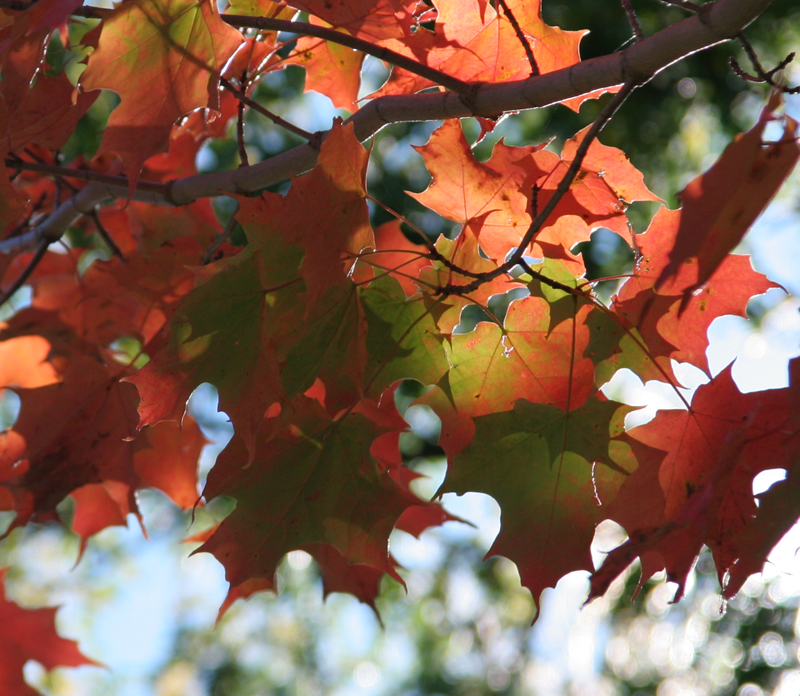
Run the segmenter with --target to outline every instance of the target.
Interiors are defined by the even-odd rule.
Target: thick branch
[[[470,103],[475,113],[488,114],[542,107],[597,90],[610,88],[627,82],[642,84],[676,61],[735,37],[770,5],[771,0],[720,0],[706,6],[697,14],[663,30],[619,53],[584,61],[568,68],[519,81],[479,85]],[[265,161],[232,171],[192,176],[172,181],[168,194],[161,197],[160,203],[186,205],[199,198],[231,194],[250,194],[309,170],[316,162],[318,151],[307,143]],[[456,92],[444,92],[382,97],[367,104],[349,119],[359,140],[366,140],[387,124],[399,122],[422,121],[467,117],[474,114]],[[128,196],[127,187],[105,185],[90,206],[80,201],[75,208],[72,200],[65,203],[46,221],[47,231],[40,233],[41,226],[27,235],[29,247],[45,235],[50,239],[57,238],[77,216],[105,198]],[[0,251],[19,247],[20,237],[0,243]],[[141,197],[137,190],[135,199],[159,202],[159,196],[154,192]],[[91,186],[83,190],[77,197],[84,196]]]
[[[474,97],[474,110],[481,114],[496,114],[545,106],[600,89],[612,87],[631,81],[641,84],[676,61],[734,37],[765,10],[772,0],[717,0],[708,10],[665,29],[619,53],[584,61],[568,68],[519,81],[481,85]],[[308,145],[302,145],[266,161],[234,171],[190,177],[175,182],[172,191],[173,201],[181,205],[197,198],[231,193],[254,192],[307,170],[316,162],[316,151]],[[467,117],[473,114],[455,92],[382,97],[367,104],[350,118],[359,140],[366,140],[387,124],[393,123]]]
[[[51,243],[58,241],[69,226],[82,215],[92,213],[96,206],[104,201],[128,197],[128,186],[110,185],[98,182],[92,182],[57,208],[42,224],[22,235],[0,241],[0,254],[36,247],[41,240]],[[166,199],[160,195],[138,190],[133,193],[133,199],[153,204],[164,203]]]

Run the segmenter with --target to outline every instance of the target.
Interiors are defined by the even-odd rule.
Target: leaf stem
[[[224,241],[230,237],[237,223],[235,216],[239,209],[239,205],[237,201],[236,205],[236,209],[232,214],[225,228],[215,239],[206,250],[202,259],[202,264],[206,265],[210,263],[214,254]]]
[[[99,214],[95,208],[89,215],[93,222],[98,233],[103,240],[112,252],[115,255],[124,262],[126,261],[125,257],[123,253],[99,218]]]
[[[766,70],[761,63],[755,49],[742,32],[736,36],[751,62],[755,71],[754,75],[748,74],[740,65],[734,56],[729,59],[731,67],[738,77],[746,81],[756,83],[766,83],[778,91],[789,94],[800,94],[800,86],[792,88],[775,82],[774,75],[788,66],[795,58],[795,52],[788,54],[774,69]]]

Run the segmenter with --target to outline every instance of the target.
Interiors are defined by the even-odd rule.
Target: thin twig
[[[526,38],[522,29],[513,13],[507,4],[505,0],[498,0],[498,4],[503,10],[514,30],[516,35],[523,47],[531,67],[531,76],[537,76],[541,74],[529,42]]]
[[[631,26],[636,41],[640,41],[644,39],[644,34],[640,23],[630,1],[631,0],[620,0],[622,6],[627,16],[629,23]]]
[[[128,178],[124,176],[114,176],[83,169],[75,169],[54,165],[25,161],[13,155],[8,155],[5,160],[5,166],[18,171],[29,171],[82,180],[92,181],[124,187],[128,186]],[[137,189],[146,192],[165,196],[168,201],[170,184],[164,183],[138,180]]]
[[[320,138],[319,134],[312,134],[286,121],[246,95],[243,91],[238,89],[225,78],[221,78],[220,84],[237,98],[241,104],[248,106],[269,119],[277,125],[309,141],[315,149],[319,149],[319,142]]]
[[[368,194],[367,195],[367,200],[371,201],[382,208],[402,223],[404,223],[414,230],[420,237],[422,241],[422,245],[426,246],[433,254],[438,254],[435,245],[421,229],[407,218],[400,213],[396,211],[386,204],[378,199]]]
[[[125,256],[108,231],[101,222],[97,211],[95,208],[89,215],[95,226],[97,232],[112,252],[124,262],[126,261]]]
[[[740,32],[737,37],[755,70],[755,75],[751,75],[745,71],[734,57],[730,57],[730,64],[735,73],[743,80],[755,83],[765,83],[778,90],[784,93],[792,94],[796,94],[800,93],[800,86],[793,88],[775,82],[774,77],[776,73],[786,68],[795,59],[795,53],[793,52],[788,55],[774,68],[768,71],[762,65],[755,49],[743,33]]]
[[[73,195],[80,189],[60,175],[53,175],[56,183],[56,195],[55,202],[56,206],[61,205],[61,187],[67,188]],[[38,163],[43,164],[48,164],[46,161],[30,149],[27,146],[24,150],[25,154],[26,154]],[[24,160],[19,159],[18,162],[24,162]]]
[[[39,243],[33,256],[26,267],[19,276],[9,288],[9,289],[0,296],[0,307],[6,303],[24,284],[39,264],[44,256],[49,246],[50,242],[43,238]]]
[[[450,270],[466,277],[477,278],[483,277],[483,274],[470,271],[469,269],[462,269],[440,253],[434,244],[420,228],[415,225],[405,217],[385,204],[381,201],[373,197],[368,195],[367,198],[383,208],[397,219],[408,225],[418,233],[424,244],[428,249],[428,253],[423,255],[431,260],[440,262]]]
[[[245,167],[249,166],[249,158],[246,151],[244,140],[244,113],[245,103],[240,100],[238,104],[237,125],[237,140],[240,159],[239,167]]]
[[[219,234],[205,252],[202,259],[202,264],[206,265],[212,261],[212,257],[224,241],[229,238],[236,226],[237,222],[235,216],[238,211],[239,206],[237,201],[236,209],[232,214],[223,232]]]
[[[224,14],[220,17],[227,23],[233,26],[292,33],[319,38],[329,42],[348,47],[378,58],[442,86],[463,96],[470,97],[475,89],[471,83],[465,82],[399,53],[339,31],[335,29],[318,26],[308,23],[259,17]]]
[[[542,283],[554,289],[560,290],[566,293],[576,296],[585,297],[586,293],[577,288],[568,286],[546,276],[535,270],[529,265],[525,259],[521,259],[518,265],[522,267],[524,271]]]
[[[249,166],[249,158],[246,151],[244,139],[244,110],[246,105],[243,101],[239,100],[237,111],[237,138],[240,160],[239,167],[245,167]],[[244,68],[239,79],[242,94],[246,94],[248,83],[248,79],[247,68]],[[248,66],[252,56],[252,45],[251,52],[248,58]],[[227,79],[226,83],[231,84]]]
[[[601,112],[577,148],[574,158],[565,176],[559,183],[552,197],[532,222],[520,245],[506,264],[509,270],[522,259],[527,248],[552,212],[569,189],[576,176],[591,145],[602,130],[629,96],[638,87],[638,82],[627,82],[620,90],[608,103]]]

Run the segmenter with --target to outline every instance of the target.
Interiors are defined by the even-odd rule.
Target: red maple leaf
[[[684,305],[690,301],[693,292],[703,286],[738,243],[775,194],[782,183],[794,168],[800,156],[800,146],[796,137],[797,123],[788,116],[783,117],[784,131],[780,140],[770,143],[763,143],[764,130],[769,122],[776,120],[774,113],[780,104],[780,95],[776,93],[764,110],[756,126],[733,142],[709,171],[690,182],[680,195],[683,206],[680,228],[669,256],[669,263],[658,278],[659,286],[667,284],[675,278],[684,262],[695,256],[698,266],[696,282],[684,290]]]
[[[121,97],[121,105],[112,113],[99,152],[114,152],[122,156],[132,192],[144,162],[151,156],[166,149],[173,124],[182,116],[200,107],[219,108],[218,86],[220,70],[242,41],[242,34],[220,20],[215,4],[206,0],[172,0],[160,3],[150,0],[143,0],[118,7],[112,16],[105,20],[98,48],[91,54],[87,68],[80,81],[85,92],[102,88],[115,90]]]
[[[61,637],[57,634],[55,626],[55,615],[58,608],[25,609],[5,597],[4,581],[8,569],[0,569],[0,624],[4,628],[0,633],[0,688],[5,696],[39,696],[39,692],[34,689],[24,681],[23,668],[28,660],[35,660],[40,663],[48,670],[61,666],[100,665],[81,654],[76,642]]]
[[[30,519],[51,519],[54,515],[56,506],[69,494],[87,484],[112,480],[127,486],[129,510],[137,510],[134,493],[138,482],[133,463],[133,450],[129,442],[136,430],[136,392],[132,386],[119,383],[113,374],[92,357],[81,355],[71,360],[61,382],[33,389],[17,389],[21,402],[19,417],[12,432],[25,443],[25,448],[11,464],[15,467],[14,477],[6,476],[5,487],[13,493],[17,515],[11,528],[23,525]]]
[[[611,553],[593,580],[591,598],[604,592],[610,582],[637,556],[642,556],[642,583],[665,567],[669,578],[678,583],[677,596],[681,596],[686,577],[704,543],[713,551],[720,580],[740,561],[753,568],[752,556],[763,553],[762,548],[729,543],[752,526],[752,520],[770,512],[758,510],[752,491],[752,481],[759,472],[774,468],[794,469],[800,443],[797,419],[799,360],[791,362],[791,386],[785,389],[741,394],[727,369],[698,389],[688,410],[659,411],[654,420],[629,431],[622,440],[639,464],[610,506],[609,515],[627,529],[631,540]],[[739,586],[744,576],[736,575]]]

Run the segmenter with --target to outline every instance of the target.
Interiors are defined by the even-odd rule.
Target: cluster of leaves
[[[798,516],[798,369],[788,389],[742,395],[726,370],[697,391],[685,410],[660,412],[649,424],[626,430],[627,407],[608,400],[600,389],[621,369],[680,388],[671,361],[689,362],[706,371],[707,328],[719,315],[744,313],[749,298],[774,286],[743,257],[729,254],[800,158],[795,122],[779,114],[779,98],[773,97],[756,126],[733,143],[715,166],[684,189],[682,210],[659,209],[645,234],[634,235],[626,210],[633,201],[658,201],[622,152],[595,139],[626,95],[648,76],[631,77],[593,126],[580,131],[557,154],[542,144],[515,147],[499,142],[486,162],[477,161],[457,119],[446,120],[419,151],[432,178],[429,188],[412,197],[428,210],[461,226],[456,237],[405,236],[400,215],[373,231],[366,177],[369,156],[354,122],[337,122],[325,133],[308,134],[268,112],[248,96],[263,76],[297,63],[307,70],[306,88],[327,95],[335,105],[356,110],[364,50],[395,65],[388,81],[370,97],[388,104],[440,84],[457,94],[461,110],[477,105],[482,84],[524,85],[578,65],[581,34],[545,25],[538,3],[520,1],[422,4],[409,0],[234,2],[225,16],[208,0],[131,0],[106,13],[55,0],[41,0],[0,13],[2,151],[9,173],[0,180],[0,286],[13,303],[26,283],[31,301],[7,317],[0,332],[0,387],[14,389],[22,404],[14,426],[0,435],[0,509],[16,514],[11,528],[58,517],[56,507],[69,495],[76,505],[71,527],[83,540],[138,513],[135,492],[142,487],[158,487],[186,510],[198,504],[196,469],[204,438],[184,409],[193,390],[207,381],[216,387],[236,434],[207,478],[202,498],[234,497],[237,508],[220,525],[195,537],[224,565],[231,588],[226,604],[274,586],[275,568],[286,553],[302,548],[318,563],[326,593],[344,590],[372,606],[384,575],[401,580],[387,544],[393,528],[416,534],[452,518],[437,502],[415,496],[397,443],[408,427],[396,405],[395,391],[407,379],[429,387],[417,401],[438,415],[449,471],[440,492],[490,494],[502,508],[502,528],[489,554],[510,558],[535,598],[572,570],[594,570],[589,549],[597,524],[611,518],[630,535],[593,576],[591,597],[599,596],[636,557],[642,560],[642,583],[664,568],[681,589],[702,546],[711,547],[726,596],[733,596]],[[236,119],[240,133],[246,108],[259,110],[306,139],[300,165],[250,164],[242,142],[237,179],[203,179],[195,170],[198,151]],[[633,249],[635,268],[608,305],[597,298],[576,247],[600,227],[613,231]],[[120,95],[94,159],[74,147],[75,131],[85,128],[103,88]],[[238,200],[236,219],[221,233],[208,197],[226,191]],[[760,471],[780,467],[789,475],[755,503],[751,481]],[[263,189],[317,163],[282,195]],[[471,332],[460,329],[464,308],[480,307],[483,318]],[[619,86],[561,97],[572,108]],[[57,65],[45,51],[57,38],[71,57]],[[427,118],[434,94],[420,94],[413,117]],[[777,120],[784,128],[780,140],[764,142],[764,130]],[[489,299],[514,292],[504,316]],[[238,222],[247,240],[230,235]],[[301,10],[310,22],[289,22]],[[497,119],[479,119],[487,133]]]

